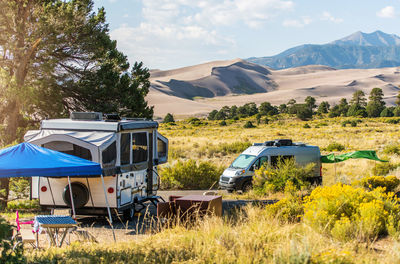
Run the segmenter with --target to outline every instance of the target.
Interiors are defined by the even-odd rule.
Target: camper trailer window
[[[105,149],[102,153],[102,159],[103,167],[115,166],[116,158],[116,143],[115,141]]]
[[[130,133],[124,133],[122,134],[121,135],[120,147],[121,161],[121,165],[125,165],[130,164],[130,141],[131,141],[130,137]]]
[[[132,133],[132,149],[133,163],[139,163],[147,161],[148,152],[147,137],[147,133],[145,132],[142,132],[138,133]]]
[[[48,142],[43,145],[43,147],[50,149],[79,157],[88,160],[92,161],[92,156],[90,150],[80,146],[64,141],[51,141],[53,142]]]
[[[161,139],[157,138],[157,146],[158,156],[159,158],[163,158],[167,156],[167,146],[166,142],[162,141]]]
[[[283,162],[288,159],[294,158],[294,156],[292,155],[282,155],[280,156],[273,156],[269,157],[271,158],[271,163],[270,161],[271,166],[276,167],[279,160],[281,160]]]

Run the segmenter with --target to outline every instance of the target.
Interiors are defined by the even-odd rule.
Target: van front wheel
[[[243,193],[246,192],[250,191],[252,189],[252,185],[251,181],[247,181],[243,183],[242,187],[242,191]]]

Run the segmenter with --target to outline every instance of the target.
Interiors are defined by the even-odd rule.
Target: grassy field
[[[215,164],[226,167],[237,157],[239,153],[227,153],[223,146],[246,142],[251,143],[283,138],[288,138],[296,142],[302,142],[320,147],[322,154],[332,153],[326,150],[328,145],[335,142],[343,145],[345,148],[342,152],[332,151],[336,153],[343,153],[356,150],[377,150],[378,156],[388,159],[392,164],[400,162],[399,155],[391,153],[386,154],[382,151],[388,146],[398,146],[400,142],[400,134],[399,125],[388,123],[388,120],[395,120],[399,118],[364,118],[360,119],[348,118],[337,118],[315,119],[311,121],[300,121],[294,118],[284,116],[279,119],[270,121],[269,124],[261,124],[254,128],[243,128],[244,123],[249,120],[256,124],[255,118],[236,121],[227,121],[227,126],[218,126],[219,121],[204,121],[199,125],[194,125],[184,121],[178,122],[174,125],[168,124],[161,124],[159,131],[169,139],[170,150],[169,165],[173,164],[178,159],[189,159],[208,160]],[[323,169],[323,177],[324,185],[332,185],[335,181],[350,182],[372,174],[372,168],[377,165],[374,161],[364,160],[350,160],[336,165],[324,164]],[[360,120],[356,127],[352,127],[348,124],[344,128],[342,124],[347,120]],[[303,128],[307,123],[311,128]],[[398,174],[395,170],[392,174]]]
[[[27,250],[25,254],[29,263],[400,263],[400,241],[392,236],[383,236],[367,243],[356,239],[345,242],[340,242],[323,232],[317,231],[302,221],[295,223],[283,222],[270,213],[269,209],[250,206],[241,211],[222,218],[213,217],[200,220],[189,227],[183,223],[171,228],[161,228],[157,232],[143,236],[139,239],[116,243],[76,244],[60,249],[49,249],[37,251]],[[243,148],[254,142],[262,142],[279,138],[289,138],[295,141],[320,146],[323,153],[328,153],[327,149],[329,145],[335,142],[345,146],[344,150],[333,152],[340,153],[356,150],[376,150],[379,157],[389,160],[393,166],[389,174],[397,176],[400,172],[395,168],[400,161],[397,147],[400,143],[400,131],[395,118],[360,119],[356,127],[342,126],[343,122],[354,118],[317,119],[306,122],[286,116],[271,121],[267,124],[260,124],[250,129],[243,128],[244,123],[249,120],[256,124],[256,120],[249,119],[236,121],[227,121],[227,126],[220,126],[219,122],[202,120],[194,122],[180,121],[175,124],[161,124],[159,131],[169,139],[169,163],[163,166],[174,166],[178,160],[194,159],[200,161],[208,161],[219,166],[227,167]],[[374,174],[373,169],[380,164],[367,160],[351,160],[335,165],[323,165],[323,184],[328,187],[339,181],[349,183]],[[235,194],[230,198],[253,198],[257,195],[252,191],[250,194]],[[282,198],[286,195],[277,193],[275,197]]]

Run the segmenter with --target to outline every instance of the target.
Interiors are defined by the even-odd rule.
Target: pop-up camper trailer
[[[25,137],[25,141],[50,149],[77,156],[101,164],[107,193],[107,199],[113,213],[123,213],[126,218],[131,218],[137,210],[141,209],[144,202],[149,201],[154,201],[158,198],[156,194],[159,186],[159,179],[157,171],[157,165],[167,162],[168,148],[168,140],[157,132],[158,122],[139,119],[121,119],[115,115],[105,115],[104,120],[101,113],[72,113],[70,119],[42,120],[40,130],[28,131]],[[73,199],[77,214],[98,214],[102,215],[107,213],[104,191],[100,175],[91,175],[83,177],[73,177],[71,186]],[[32,198],[38,198],[41,206],[47,208],[71,208],[70,192],[67,178],[51,177],[35,177],[32,179],[31,192]]]

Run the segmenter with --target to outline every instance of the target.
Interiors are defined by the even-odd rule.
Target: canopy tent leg
[[[110,208],[108,201],[107,194],[105,186],[104,178],[102,174],[101,175],[102,182],[105,198],[105,200],[107,208],[109,219],[111,226],[113,234],[114,242],[116,242],[115,231],[114,233],[112,218]]]
[[[70,192],[71,205],[73,212],[73,219],[76,219],[76,216],[74,203],[73,199],[72,188],[70,178],[68,175],[69,192]]]

